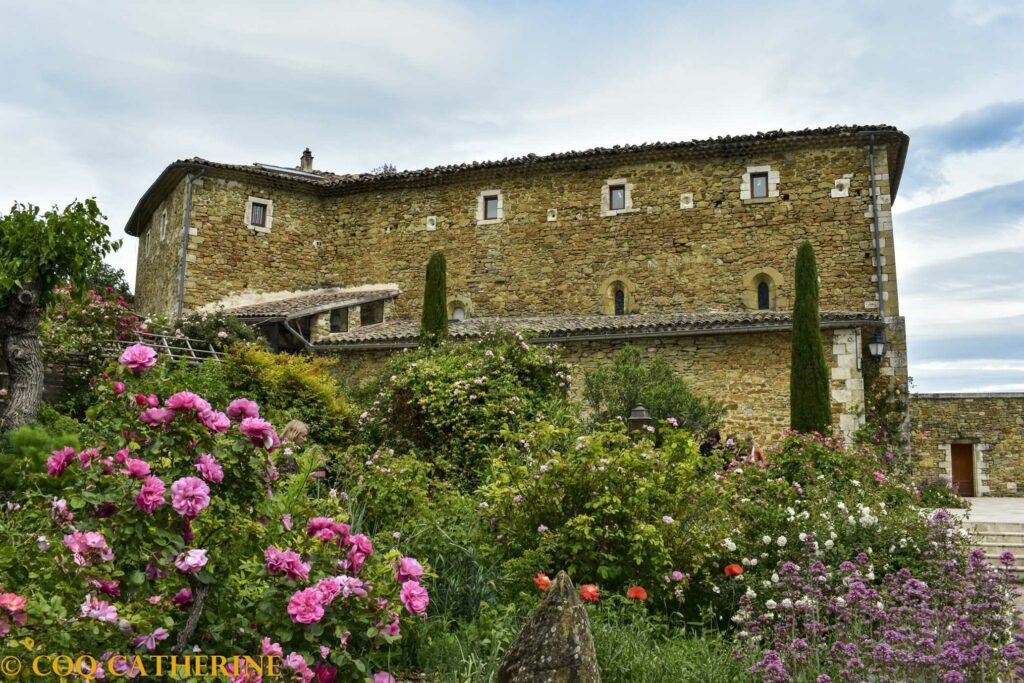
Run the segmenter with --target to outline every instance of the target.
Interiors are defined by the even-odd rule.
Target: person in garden
[[[707,434],[706,438],[700,446],[700,454],[705,457],[713,455],[721,440],[720,432],[716,429],[711,429]]]
[[[299,420],[293,419],[286,424],[281,433],[282,449],[283,457],[279,458],[278,469],[282,474],[296,474],[299,470],[299,466],[293,451],[297,449],[302,449],[308,439],[309,429],[307,424]]]

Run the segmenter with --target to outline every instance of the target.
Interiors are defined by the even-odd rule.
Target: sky
[[[18,201],[48,206],[94,195],[118,237],[135,203],[164,167],[173,160],[197,156],[224,162],[296,165],[303,147],[312,147],[317,169],[359,173],[388,162],[401,169],[585,148],[843,124],[894,124],[911,136],[910,153],[893,214],[901,312],[907,319],[910,368],[917,391],[1024,391],[1024,66],[1024,0],[860,0],[850,3],[693,1],[627,2],[278,1],[179,0],[173,3],[108,0],[0,0],[0,210]],[[134,281],[136,240],[126,236],[123,248],[109,259]]]

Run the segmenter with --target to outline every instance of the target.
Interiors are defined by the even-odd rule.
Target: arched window
[[[625,315],[625,293],[623,287],[616,287],[614,294],[614,314],[617,315]]]
[[[770,310],[770,288],[767,281],[762,280],[757,287],[757,306],[758,310]]]
[[[447,308],[449,320],[454,322],[458,322],[466,320],[470,318],[472,313],[472,305],[467,295],[463,294],[458,294],[449,298],[447,302]]]
[[[456,305],[453,309],[451,317],[452,321],[461,321],[465,320],[466,316],[464,307],[460,305]]]

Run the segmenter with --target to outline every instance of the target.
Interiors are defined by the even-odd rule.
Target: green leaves
[[[15,204],[7,215],[0,216],[0,300],[5,300],[12,291],[30,281],[39,280],[43,293],[43,304],[48,303],[51,289],[56,285],[68,282],[76,283],[86,280],[89,274],[98,270],[104,257],[121,246],[121,240],[111,241],[109,228],[94,199],[87,199],[83,202],[75,201],[61,210],[55,207],[40,216],[40,208],[32,205]]]

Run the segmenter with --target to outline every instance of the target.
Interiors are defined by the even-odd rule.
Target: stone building
[[[861,424],[866,364],[879,362],[882,373],[906,378],[906,345],[898,298],[891,212],[908,147],[908,137],[891,126],[845,126],[674,143],[655,143],[378,174],[334,174],[315,169],[308,149],[297,167],[221,164],[196,158],[170,164],[141,198],[126,227],[140,241],[136,301],[142,312],[167,314],[219,305],[264,330],[280,348],[304,348],[340,355],[347,372],[369,371],[388,353],[415,345],[426,261],[438,249],[447,256],[451,330],[456,338],[471,338],[496,327],[523,330],[539,343],[558,344],[576,365],[590,368],[629,342],[671,361],[700,393],[724,399],[729,408],[726,430],[768,441],[788,427],[789,338],[795,253],[803,239],[814,244],[820,273],[823,325],[836,425],[848,433]],[[869,352],[869,340],[884,338],[885,354],[876,360]]]

